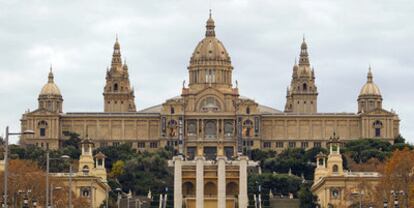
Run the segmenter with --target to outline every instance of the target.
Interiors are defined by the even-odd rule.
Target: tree
[[[390,193],[393,191],[403,191],[405,195],[400,195],[398,199],[399,199],[400,203],[404,205],[408,202],[408,207],[414,207],[414,178],[413,174],[414,166],[414,151],[406,148],[402,150],[395,150],[392,154],[392,156],[385,164],[380,170],[382,177],[381,181],[378,186],[377,191],[378,194],[376,196],[377,201],[383,201],[384,198],[388,200],[388,202],[392,202],[393,198]]]
[[[124,173],[124,170],[125,162],[121,160],[119,160],[115,162],[112,167],[111,171],[109,175],[110,175],[110,177],[114,178],[118,177]]]
[[[34,199],[36,199],[39,205],[45,204],[46,174],[37,164],[35,161],[25,160],[10,160],[8,168],[8,189],[9,203],[14,200],[18,207],[22,207],[22,202],[24,197],[27,196],[30,202]],[[57,207],[67,207],[68,201],[67,202],[69,188],[60,181],[50,178],[50,184],[54,184],[54,187],[63,187],[60,191],[55,193],[53,197],[55,202],[61,202],[62,206],[54,206]],[[74,193],[73,196],[74,204],[78,203],[80,205],[75,207],[85,208],[90,206],[83,206],[82,203],[83,199],[77,198]],[[0,177],[3,178],[4,177],[4,173],[0,171]],[[4,192],[2,185],[0,188],[0,193]]]
[[[300,208],[312,208],[316,207],[317,203],[317,196],[313,195],[313,194],[310,189],[311,185],[310,183],[303,183],[300,188],[299,192],[298,193],[298,197],[300,201]]]

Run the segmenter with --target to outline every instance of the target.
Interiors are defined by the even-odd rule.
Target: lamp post
[[[68,159],[70,159],[71,158],[67,155],[63,155],[60,157],[54,158],[50,158],[49,151],[47,151],[46,154],[46,198],[45,207],[48,208],[51,206],[49,202],[49,182],[50,164],[50,160]],[[69,203],[71,203],[71,188],[72,166],[70,163],[70,170],[69,183],[70,187],[69,198]],[[71,208],[71,206],[68,207]]]
[[[67,208],[72,208],[72,168],[73,170],[72,164],[70,160],[71,159],[70,156],[66,155],[62,155],[61,158],[69,161],[70,164],[69,169],[69,188],[68,203],[69,207]]]
[[[394,198],[394,207],[396,208],[400,208],[399,200],[398,197],[401,196],[405,197],[407,200],[407,196],[406,193],[402,190],[399,191],[391,190],[391,194]],[[405,201],[405,207],[408,208],[408,201]]]
[[[35,208],[37,207],[37,201],[35,197],[33,200],[32,198],[32,207]]]
[[[117,193],[117,207],[120,208],[120,204],[121,196],[120,194],[122,190],[121,188],[116,188],[115,190]]]
[[[34,135],[34,131],[32,130],[26,130],[23,132],[15,133],[11,133],[9,132],[9,128],[7,125],[6,130],[5,140],[4,149],[5,149],[4,156],[4,207],[7,208],[8,208],[7,197],[9,196],[7,195],[8,189],[8,144],[9,136],[16,135]]]
[[[53,183],[51,186],[51,190],[50,188],[51,192],[50,201],[50,206],[47,208],[51,207],[49,208],[53,208],[54,207],[53,202],[53,191],[56,190],[60,190],[63,188],[61,187],[53,187]]]

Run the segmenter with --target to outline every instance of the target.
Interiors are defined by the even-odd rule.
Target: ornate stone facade
[[[167,100],[162,104],[136,111],[134,100],[134,92],[131,87],[126,64],[122,64],[119,42],[115,43],[111,67],[107,72],[106,83],[104,91],[104,112],[62,113],[62,95],[53,81],[53,73],[49,74],[49,81],[39,95],[39,109],[23,114],[21,121],[22,131],[32,128],[36,132],[34,136],[21,136],[21,142],[26,145],[37,145],[45,148],[56,149],[67,138],[68,132],[75,132],[84,137],[92,138],[96,146],[115,145],[127,143],[140,150],[153,150],[171,144],[188,157],[194,157],[199,150],[204,156],[214,158],[218,151],[224,151],[224,155],[231,157],[245,149],[254,148],[268,148],[279,150],[289,147],[310,148],[314,146],[324,146],[334,131],[344,140],[350,140],[369,137],[392,141],[399,133],[399,119],[397,113],[382,109],[382,97],[370,70],[367,82],[362,89],[358,99],[358,109],[353,113],[321,113],[317,111],[317,98],[318,92],[315,81],[315,72],[309,61],[308,45],[303,39],[298,64],[294,64],[292,80],[287,93],[286,107],[284,112],[258,103],[252,99],[241,96],[237,84],[234,87],[232,78],[233,68],[230,57],[223,44],[216,36],[214,20],[210,16],[207,22],[205,36],[199,43],[193,53],[188,67],[189,77],[188,87],[184,83],[179,96]]]
[[[339,142],[339,138],[334,135],[329,142],[329,155],[327,156],[322,153],[320,153],[316,156],[317,162],[314,174],[314,182],[311,188],[313,194],[318,197],[318,203],[320,208],[349,207],[359,205],[363,197],[372,200],[376,187],[381,182],[381,175],[377,172],[357,172],[345,171],[343,168],[343,160],[340,152],[341,142]]]

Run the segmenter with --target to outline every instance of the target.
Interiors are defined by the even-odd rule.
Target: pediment
[[[376,109],[375,109],[371,111],[362,113],[361,115],[368,115],[366,116],[370,115],[369,116],[373,115],[377,116],[381,115],[386,116],[391,116],[395,115],[395,113],[388,111],[384,109],[380,109],[378,108]]]
[[[43,108],[39,108],[41,109],[37,109],[31,112],[27,113],[27,115],[55,115],[58,113],[53,112]]]

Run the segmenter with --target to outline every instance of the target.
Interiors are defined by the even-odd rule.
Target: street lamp
[[[121,194],[122,190],[121,188],[116,188],[115,190],[117,193],[117,207],[120,208],[120,203],[121,197],[120,192]]]
[[[67,155],[63,155],[60,157],[54,158],[50,158],[49,153],[49,151],[47,151],[46,154],[46,198],[45,207],[49,207],[50,206],[49,199],[49,180],[50,164],[50,160],[68,159],[70,159],[71,158]],[[70,187],[71,185],[71,179],[72,173],[71,173],[70,174],[69,179]],[[71,172],[72,166],[70,163],[70,171]],[[71,189],[69,196],[71,200]],[[70,200],[69,200],[70,202],[72,201]],[[70,206],[69,208],[71,208]]]
[[[53,202],[53,191],[56,190],[60,190],[63,188],[58,186],[57,187],[53,187],[53,183],[51,186],[51,190],[50,203],[49,207],[52,208],[54,207]]]
[[[33,200],[32,198],[32,207],[35,208],[37,207],[37,201],[35,197]]]
[[[11,133],[9,132],[9,128],[7,125],[6,129],[5,142],[4,147],[5,151],[4,156],[4,207],[7,208],[8,208],[7,197],[9,196],[7,195],[8,189],[8,150],[8,146],[9,136],[18,135],[34,135],[34,131],[32,130],[26,130],[23,132],[15,133]]]
[[[66,155],[62,155],[61,158],[65,160],[68,160],[70,164],[69,169],[69,193],[68,198],[69,208],[72,208],[72,163],[69,161],[71,160],[70,156]]]

